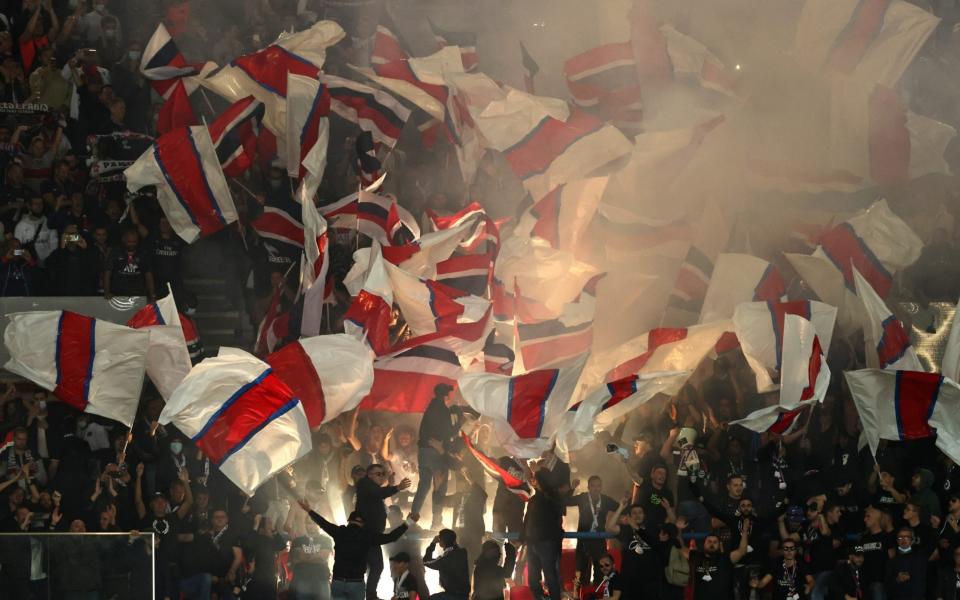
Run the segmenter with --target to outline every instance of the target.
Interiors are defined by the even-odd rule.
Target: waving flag
[[[361,401],[360,410],[380,410],[392,412],[421,413],[425,410],[434,395],[434,387],[439,384],[455,386],[458,377],[464,373],[456,349],[445,339],[441,338],[377,358],[374,362],[374,382],[369,394]]]
[[[638,125],[642,118],[642,92],[632,44],[628,41],[621,43],[609,43],[590,49],[567,60],[564,66],[564,73],[567,85],[576,104],[586,109],[595,109],[604,117],[620,124]]]
[[[960,380],[960,322],[954,317],[945,347],[941,364],[941,371],[944,376],[954,381]]]
[[[440,48],[448,46],[453,46],[458,47],[460,52],[464,71],[469,72],[476,70],[479,62],[477,50],[477,37],[475,33],[471,32],[453,32],[441,29],[430,19],[427,18],[428,23]]]
[[[960,412],[960,388],[954,380],[945,377],[942,381],[935,405],[928,421],[929,425],[936,429],[936,446],[956,463],[960,461]]]
[[[494,432],[502,446],[515,457],[532,458],[538,456],[549,447],[560,425],[567,406],[576,390],[577,383],[584,365],[584,359],[574,365],[566,368],[534,371],[514,377],[483,373],[470,373],[460,376],[458,380],[460,391],[467,403],[482,415],[491,419]]]
[[[868,367],[901,371],[923,371],[923,367],[910,343],[909,338],[900,320],[896,318],[862,275],[854,268],[855,283],[857,294],[863,304],[864,312],[860,315],[864,333],[865,355]]]
[[[393,291],[385,262],[380,252],[379,245],[375,241],[371,248],[366,276],[361,290],[353,300],[344,317],[344,331],[359,339],[366,336],[368,343],[378,355],[388,353],[390,345],[390,329],[393,318],[392,309],[394,300]]]
[[[492,279],[494,260],[492,255],[488,253],[471,255],[456,255],[436,264],[436,281],[464,292],[479,296],[486,296]]]
[[[159,418],[160,424],[172,424],[189,437],[215,466],[244,492],[250,496],[267,479],[311,450],[310,428],[303,406],[293,392],[272,370],[268,364],[240,350],[230,349],[219,356],[206,359],[194,367],[165,406]]]
[[[265,356],[274,351],[279,342],[289,334],[289,311],[282,311],[281,302],[283,294],[283,285],[274,289],[271,299],[258,328],[254,347],[256,356]]]
[[[585,235],[607,186],[608,177],[597,177],[577,181],[562,185],[534,203],[521,217],[514,234],[543,238],[554,248],[575,253]]]
[[[179,127],[187,127],[197,124],[197,120],[189,101],[189,96],[196,87],[196,83],[191,82],[188,88],[185,78],[201,74],[201,66],[188,64],[165,26],[161,22],[144,48],[141,58],[140,71],[150,82],[152,88],[165,100],[158,117],[158,132],[162,134]]]
[[[386,89],[408,100],[438,121],[444,122],[446,117],[446,106],[449,95],[446,78],[449,73],[463,73],[463,62],[458,47],[445,47],[433,54],[423,57],[372,63],[373,72],[365,71],[361,72]]]
[[[281,192],[281,194],[268,197],[263,208],[263,212],[251,222],[251,226],[261,237],[274,240],[303,249],[304,239],[304,226],[302,222],[302,206]]]
[[[328,90],[331,101],[330,110],[343,118],[358,125],[362,131],[370,132],[375,143],[384,145],[388,148],[393,148],[400,136],[403,128],[411,113],[409,109],[388,93],[350,80],[322,73],[319,80]]]
[[[286,155],[287,170],[290,177],[304,178],[306,171],[304,162],[316,145],[321,144],[325,146],[329,143],[329,130],[330,96],[327,89],[315,77],[303,76],[290,73],[287,80],[286,121]],[[323,165],[318,168],[322,174]]]
[[[393,292],[393,297],[413,335],[417,336],[448,331],[457,324],[475,323],[484,319],[490,307],[490,302],[483,298],[470,295],[432,280],[423,279],[410,274],[395,266],[384,262]]]
[[[878,83],[893,87],[929,37],[934,31],[940,20],[928,11],[902,0],[807,0],[799,19],[794,50],[799,59],[811,68],[849,76],[868,83]]]
[[[304,219],[304,252],[302,256],[300,293],[303,297],[303,310],[301,320],[301,336],[307,337],[319,335],[322,325],[323,305],[327,296],[333,290],[326,290],[329,267],[329,241],[326,221],[320,216],[312,198],[300,198]],[[303,182],[300,187],[306,187]]]
[[[757,378],[757,387],[761,392],[771,390],[775,382],[770,372],[780,372],[783,364],[783,348],[786,340],[785,321],[788,314],[800,317],[813,323],[814,331],[825,349],[829,349],[837,315],[837,308],[819,302],[811,301],[792,301],[790,302],[749,302],[738,305],[733,315],[733,327],[742,350]]]
[[[380,160],[377,156],[377,151],[376,144],[373,139],[371,132],[362,132],[357,136],[355,145],[357,158],[357,169],[360,182],[363,187],[369,187],[381,177],[382,164]]]
[[[427,208],[426,212],[432,224],[435,231],[438,231],[457,227],[478,216],[486,216],[485,209],[477,201],[473,201],[465,207],[452,215],[445,216],[437,215],[431,208]]]
[[[139,311],[127,322],[127,326],[136,329],[144,329],[150,332],[149,346],[147,350],[146,367],[147,374],[165,400],[169,400],[174,391],[192,367],[192,362],[172,291],[156,302],[149,304]]]
[[[371,64],[375,66],[392,62],[405,60],[410,57],[410,53],[396,33],[397,29],[393,22],[388,10],[384,10],[382,21],[378,25],[375,33],[371,58]]]
[[[508,375],[512,373],[513,365],[515,358],[515,354],[510,346],[497,341],[496,331],[492,331],[488,336],[483,350],[484,358],[484,372]]]
[[[370,391],[374,377],[373,363],[374,355],[367,345],[345,334],[335,334],[306,338],[289,344],[265,358],[276,375],[286,384],[300,400],[311,429],[315,430],[344,412],[354,409]]]
[[[535,94],[535,77],[539,72],[540,68],[521,40],[520,44],[521,54],[521,62],[524,72],[524,88],[527,93],[531,94]]]
[[[687,325],[695,323],[701,311],[714,270],[714,264],[720,254],[726,247],[730,233],[730,225],[715,202],[709,200],[704,207],[702,216],[698,222],[692,244],[678,270],[673,289],[669,296],[667,313],[665,322],[681,324],[685,321]]]
[[[115,324],[67,311],[35,311],[9,314],[10,321],[4,333],[4,342],[11,358],[3,367],[52,392],[60,399],[75,409],[109,418],[131,427],[134,421],[145,373],[150,333]]]
[[[123,172],[129,191],[134,192],[147,185],[156,185],[159,203],[174,230],[184,241],[191,243],[200,237],[212,234],[237,220],[237,213],[214,147],[206,127],[192,127],[173,130],[161,136],[152,147]]]
[[[461,431],[460,435],[466,447],[478,461],[488,475],[495,480],[502,483],[508,491],[519,496],[524,502],[528,501],[533,494],[532,486],[522,479],[500,466],[498,462],[485,454],[475,447],[466,434]]]
[[[253,164],[257,149],[257,141],[260,131],[260,125],[266,112],[262,102],[258,101],[251,95],[233,104],[207,126],[221,166],[225,175],[231,177],[239,177]]]
[[[715,265],[709,286],[706,292],[700,317],[700,323],[708,322],[731,317],[740,303],[760,300],[778,302],[785,293],[785,287],[777,267],[761,259],[745,254],[719,254]]]
[[[452,228],[431,232],[410,243],[398,246],[383,247],[382,251],[385,259],[411,274],[428,279],[437,279],[437,270],[438,264],[448,260],[469,232],[470,223],[465,223]]]
[[[355,230],[379,242],[385,246],[396,245],[394,240],[401,238],[420,239],[420,230],[415,219],[411,213],[398,205],[393,197],[382,196],[364,191],[347,196],[336,203],[320,207],[321,215],[327,219],[331,228]]]
[[[845,376],[862,424],[864,435],[875,456],[880,439],[891,440],[910,440],[930,437],[934,433],[929,423],[945,381],[943,375],[911,371],[896,371],[873,369],[846,371]],[[956,388],[956,383],[948,382],[952,392]]]

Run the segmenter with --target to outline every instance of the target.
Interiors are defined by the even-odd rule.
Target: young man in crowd
[[[425,567],[438,571],[440,585],[444,592],[432,594],[429,600],[468,600],[471,591],[467,554],[465,549],[457,545],[457,537],[455,531],[448,529],[443,529],[437,534],[425,550],[423,559]],[[434,556],[438,546],[441,552],[438,556]]]

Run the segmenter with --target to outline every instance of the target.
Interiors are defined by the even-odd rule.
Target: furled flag
[[[386,246],[396,245],[395,240],[406,238],[415,240],[420,238],[420,230],[415,218],[405,209],[399,206],[395,198],[388,196],[382,196],[362,190],[345,197],[338,202],[320,207],[321,215],[328,221],[330,228],[353,230],[368,236]]]
[[[897,371],[873,369],[844,372],[845,376],[862,424],[864,435],[872,452],[875,456],[880,440],[911,440],[931,437],[934,433],[930,423],[941,391],[947,389],[952,396],[960,391],[955,383],[946,379],[940,374],[911,371]]]
[[[599,205],[609,178],[605,176],[585,179],[562,185],[534,203],[521,217],[514,231],[515,234],[541,238],[547,241],[553,248],[575,253],[585,236],[589,225]]]
[[[329,143],[329,130],[330,96],[326,87],[313,76],[306,76],[290,73],[287,80],[285,140],[286,144],[287,170],[290,177],[303,178],[307,171],[303,164],[315,145],[321,144],[325,146]],[[321,173],[324,166],[320,166]]]
[[[475,33],[471,32],[453,32],[439,28],[432,20],[427,18],[429,25],[440,48],[451,46],[459,47],[464,71],[469,72],[476,70],[478,66],[479,61],[477,49],[477,37]]]
[[[714,270],[714,264],[720,254],[726,247],[730,233],[730,226],[716,202],[708,199],[696,227],[696,232],[691,245],[677,272],[676,279],[668,300],[664,323],[694,325],[702,310],[704,301]]]
[[[733,316],[733,329],[740,344],[742,352],[756,375],[758,391],[765,392],[774,389],[775,380],[774,373],[782,372],[783,358],[783,347],[786,339],[785,328],[785,316],[792,315],[811,321],[824,349],[829,349],[837,316],[837,308],[819,302],[802,300],[786,302],[746,302],[738,305]]]
[[[521,63],[524,73],[524,88],[527,93],[531,94],[535,94],[535,76],[539,73],[540,67],[521,40],[520,44],[521,54]]]
[[[499,463],[476,448],[467,435],[461,431],[460,436],[463,441],[465,446],[478,461],[488,475],[495,480],[502,483],[507,490],[521,498],[524,502],[528,501],[533,494],[532,486],[524,480],[503,467]]]
[[[321,83],[326,86],[330,96],[330,110],[346,120],[357,124],[362,131],[370,132],[375,143],[384,145],[388,148],[393,148],[399,138],[403,128],[410,115],[411,111],[395,98],[384,91],[353,81],[327,74],[321,74],[320,79]]]
[[[596,276],[587,282],[578,298],[564,306],[561,313],[557,318],[539,322],[522,322],[519,318],[515,321],[514,332],[514,349],[519,355],[520,360],[514,362],[513,374],[518,375],[523,372],[539,370],[560,365],[588,352],[591,348],[593,341],[594,314],[596,309],[597,285],[604,275]],[[518,288],[516,297],[523,297]]]
[[[893,87],[941,20],[928,11],[903,0],[807,0],[800,15],[794,46],[794,53],[800,61],[812,69],[845,75],[863,82]]]
[[[230,349],[219,356],[205,359],[190,372],[165,406],[158,420],[163,425],[172,424],[189,437],[214,465],[246,494],[251,496],[259,486],[273,475],[311,450],[310,428],[303,406],[292,390],[272,370],[268,364],[240,350]]]
[[[146,362],[146,372],[163,398],[168,401],[176,388],[191,369],[192,363],[172,290],[167,295],[156,302],[149,304],[139,311],[127,322],[127,326],[136,329],[143,329],[150,332],[150,336]]]
[[[287,97],[288,73],[316,79],[324,63],[327,49],[340,41],[346,34],[337,23],[330,21],[319,21],[308,29],[292,34],[282,33],[276,42],[256,52],[235,58],[231,63],[212,72],[202,79],[201,84],[231,102],[235,102],[249,95],[253,95],[265,105],[264,125],[275,135],[279,137],[285,132],[285,101]]]
[[[387,269],[387,264],[381,254],[379,244],[374,240],[369,256],[369,261],[362,289],[354,298],[344,317],[344,332],[360,339],[365,338],[377,355],[387,354],[390,347],[390,329],[393,319],[393,291]]]
[[[256,356],[265,356],[274,351],[279,342],[289,334],[289,311],[282,311],[281,301],[284,291],[283,286],[278,286],[274,290],[269,304],[259,325],[254,347]]]
[[[223,172],[207,128],[200,126],[175,129],[161,136],[149,150],[124,172],[128,190],[134,192],[147,185],[156,185],[159,203],[175,232],[187,243],[191,243],[200,237],[212,234],[237,220],[237,213]]]
[[[270,365],[274,372],[293,392],[300,399],[310,427],[315,430],[344,412],[354,409],[370,391],[374,378],[373,363],[374,355],[366,344],[345,334],[335,334],[306,338],[289,344],[266,357],[265,361]]]
[[[566,368],[534,371],[513,377],[484,373],[467,373],[458,378],[460,392],[468,404],[482,415],[491,419],[494,434],[502,446],[515,457],[526,458],[537,457],[550,447],[572,397],[584,365],[585,358]]]
[[[179,127],[188,127],[197,124],[197,120],[189,101],[189,96],[199,84],[186,78],[201,74],[201,66],[188,64],[164,24],[160,23],[145,47],[141,56],[140,71],[150,82],[151,86],[164,101],[158,116],[157,131],[162,134]]]
[[[730,318],[738,305],[744,302],[759,301],[779,302],[785,291],[785,286],[777,267],[762,259],[745,254],[719,254],[704,300],[700,318],[701,323],[711,322],[720,319]]]
[[[369,394],[361,401],[360,410],[377,410],[406,413],[423,413],[433,396],[435,386],[441,384],[455,386],[458,377],[464,373],[457,352],[447,339],[441,338],[377,358],[374,362],[374,382]]]
[[[4,368],[52,392],[61,400],[75,409],[109,418],[131,427],[135,419],[146,367],[150,333],[67,311],[33,311],[8,314],[9,322],[4,333],[4,343],[11,357]]]
[[[252,220],[250,224],[260,237],[277,241],[300,248],[304,246],[304,227],[302,213],[302,206],[289,197],[284,190],[277,194],[273,194],[267,197],[261,214]]]
[[[677,394],[690,376],[691,372],[634,374],[602,385],[581,401],[572,405],[565,415],[557,435],[557,449],[566,453],[579,450],[595,439],[595,433],[609,427],[626,415],[631,413],[660,393],[670,396]]]
[[[257,151],[257,140],[265,111],[263,103],[257,100],[251,95],[234,103],[207,126],[215,149],[225,176],[239,177],[253,164]]]
[[[631,42],[610,43],[595,47],[568,59],[565,63],[563,72],[574,102],[582,108],[595,111],[600,115],[620,125],[629,125],[631,129],[637,127],[642,119],[642,90]]]
[[[770,432],[784,435],[792,431],[797,424],[799,415],[813,404],[822,403],[830,384],[830,372],[823,349],[814,324],[805,318],[788,313],[783,320],[783,363],[780,384],[779,404],[752,412],[743,419],[730,423],[739,425],[756,432]]]
[[[301,336],[307,337],[319,335],[322,325],[323,305],[329,293],[326,289],[329,267],[329,240],[326,221],[320,216],[312,197],[300,199],[304,221],[304,252],[302,256],[300,293],[303,297],[303,307],[300,332]]]
[[[857,295],[863,304],[864,311],[859,313],[864,334],[865,356],[868,367],[901,371],[924,371],[923,367],[900,320],[896,318],[870,285],[855,268],[853,268]]]

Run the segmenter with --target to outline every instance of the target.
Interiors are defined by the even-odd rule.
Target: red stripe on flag
[[[195,437],[194,441],[213,463],[219,465],[226,458],[241,447],[281,411],[296,399],[289,387],[269,370],[255,380],[239,389],[218,411],[199,434]]]
[[[592,323],[588,323],[584,329],[567,333],[562,333],[542,339],[525,341],[521,340],[520,347],[522,353],[524,368],[529,369],[538,369],[548,365],[555,364],[563,360],[575,357],[588,351],[592,345],[593,335]]]
[[[895,316],[891,315],[882,324],[882,336],[878,343],[877,348],[880,368],[884,369],[904,356],[905,353],[910,346],[910,340],[904,329],[902,324]]]
[[[155,145],[155,157],[170,187],[203,236],[209,235],[218,231],[224,226],[219,206],[207,181],[199,151],[194,145],[190,128],[180,128],[163,135]]]
[[[855,286],[852,267],[856,268],[882,298],[887,296],[892,286],[892,277],[882,264],[849,224],[845,223],[834,228],[822,236],[820,240],[821,247],[833,264],[843,275],[846,284],[849,289],[855,290]]]
[[[545,417],[546,403],[555,385],[559,374],[558,370],[535,371],[512,378],[509,385],[507,409],[507,420],[513,429],[519,437],[529,439],[540,437]]]
[[[687,328],[657,328],[648,333],[647,351],[640,355],[621,364],[610,371],[607,375],[607,382],[622,379],[641,370],[659,346],[686,339],[688,332]]]
[[[269,355],[265,360],[272,367],[274,372],[292,391],[300,400],[306,414],[311,429],[315,429],[321,425],[326,415],[325,399],[320,378],[311,359],[298,341],[287,345],[281,349]]]
[[[244,72],[256,83],[262,87],[284,98],[287,96],[287,84],[288,74],[295,74],[317,79],[320,69],[316,65],[278,45],[272,45],[253,54],[242,56],[234,60],[231,64]]]
[[[485,470],[493,477],[501,481],[508,489],[513,490],[525,501],[529,499],[529,495],[531,491],[525,481],[516,477],[499,465],[497,461],[486,455],[474,446],[467,435],[461,432],[460,435],[466,447],[474,456]]]
[[[520,141],[504,152],[505,156],[513,172],[522,180],[547,170],[554,160],[561,155],[579,140],[600,129],[603,125],[602,121],[582,111],[572,110],[567,123],[548,116]]]
[[[861,0],[847,25],[838,37],[826,61],[827,68],[849,75],[855,69],[882,28],[884,21],[884,17],[891,0]]]
[[[638,375],[634,374],[624,378],[608,383],[607,388],[611,398],[602,406],[604,410],[611,408],[625,400],[637,392],[637,387],[636,383],[639,379]]]
[[[880,185],[892,185],[905,182],[910,178],[911,144],[910,132],[907,127],[907,115],[906,110],[895,91],[887,87],[878,85],[869,99],[868,106],[869,127],[868,142],[871,178]]]
[[[392,307],[382,298],[365,290],[361,290],[357,297],[355,297],[343,318],[352,321],[363,328],[367,335],[372,348],[378,355],[389,352],[389,330],[392,317]]]
[[[933,431],[928,422],[934,408],[943,378],[940,374],[909,371],[897,371],[896,376],[895,405],[898,429],[901,440],[917,439],[933,436]]]
[[[819,338],[815,336],[812,345],[812,353],[809,360],[808,367],[808,386],[802,391],[800,399],[802,401],[807,400],[813,397],[816,390],[816,385],[822,366],[822,350]]]
[[[302,248],[304,244],[304,228],[295,223],[291,222],[289,214],[284,213],[282,214],[273,210],[265,210],[261,215],[254,220],[251,224],[256,231],[262,236],[269,237],[295,245]]]
[[[57,378],[54,394],[60,399],[78,410],[84,411],[89,401],[89,387],[92,376],[95,347],[95,319],[67,311],[63,311],[58,324],[55,355]]]
[[[768,432],[782,435],[789,432],[797,418],[805,407],[801,407],[790,411],[779,414],[773,424],[769,427]]]
[[[554,189],[541,199],[531,208],[530,213],[536,220],[531,232],[532,235],[548,241],[553,248],[558,248],[560,241],[559,225],[560,221],[560,200],[564,185]]]

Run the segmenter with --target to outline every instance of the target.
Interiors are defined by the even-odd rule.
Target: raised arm
[[[138,518],[143,519],[146,515],[146,508],[143,501],[142,482],[142,478],[144,469],[144,465],[142,462],[137,465],[136,472],[136,478],[134,488],[134,504]]]
[[[193,498],[190,483],[189,474],[185,466],[178,471],[178,476],[185,488],[185,495],[184,500],[177,512],[177,516],[181,519],[185,518],[192,506],[193,502]]]
[[[737,564],[748,553],[749,537],[752,527],[752,523],[750,519],[746,519],[744,522],[738,547],[730,553],[730,559],[733,564]]]
[[[605,528],[608,533],[618,534],[620,530],[619,528],[618,521],[623,511],[629,503],[629,496],[626,496],[619,504],[615,511],[611,511],[607,516],[605,524]]]

